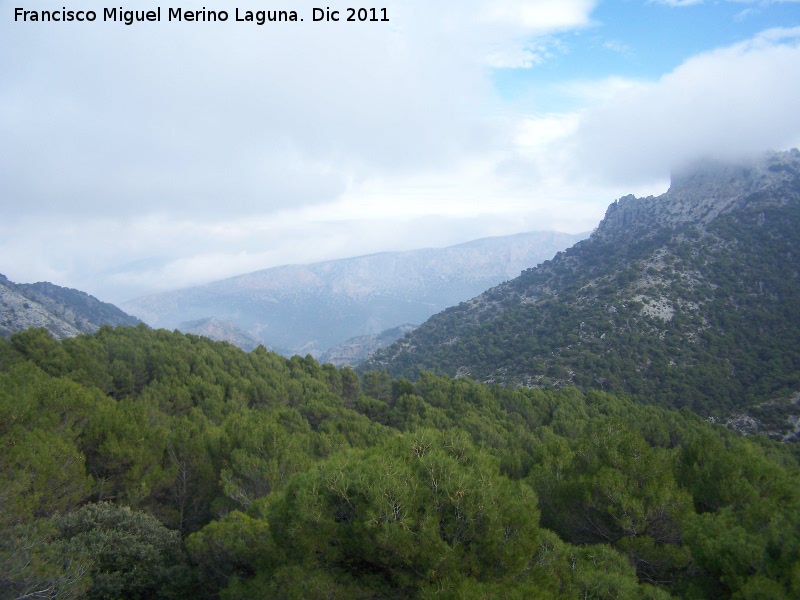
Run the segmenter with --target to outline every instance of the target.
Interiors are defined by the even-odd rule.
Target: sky
[[[800,145],[800,0],[383,0],[373,3],[297,0],[132,1],[121,10],[161,10],[161,22],[104,22],[104,8],[118,8],[108,0],[39,0],[32,4],[0,0],[0,272],[17,282],[50,281],[114,303],[283,264],[313,262],[377,252],[450,245],[482,237],[537,230],[591,231],[617,197],[657,195],[667,190],[671,168],[698,158],[737,159]],[[15,17],[15,8],[62,11],[96,11],[96,22],[34,22]],[[174,8],[228,12],[226,22],[168,21],[168,10]],[[302,22],[248,22],[235,19],[263,9],[295,11]],[[384,8],[389,22],[346,22],[347,6]],[[314,6],[340,11],[341,21],[313,21]]]

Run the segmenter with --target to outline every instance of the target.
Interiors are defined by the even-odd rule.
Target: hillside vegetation
[[[612,204],[593,236],[537,267],[469,301],[438,314],[364,365],[364,370],[384,368],[394,376],[416,377],[424,370],[508,386],[559,387],[574,385],[583,390],[597,389],[628,394],[640,401],[671,407],[689,407],[701,414],[726,414],[772,400],[792,398],[800,387],[800,151],[770,154],[759,162],[745,165],[702,163],[674,175],[670,190],[658,198],[625,197]]]
[[[0,598],[502,598],[791,598],[800,595],[800,483],[797,462],[787,447],[759,438],[743,438],[683,410],[676,413],[600,391],[513,389],[422,373],[415,382],[321,365],[311,357],[287,359],[259,348],[248,354],[227,343],[139,326],[100,329],[96,334],[56,341],[42,329],[29,329],[0,342]]]

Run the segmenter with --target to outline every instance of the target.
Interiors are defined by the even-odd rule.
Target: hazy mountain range
[[[148,296],[121,304],[124,309],[154,327],[174,328],[227,340],[246,348],[259,343],[286,354],[319,355],[336,345],[356,337],[374,335],[405,324],[418,324],[447,307],[462,302],[544,260],[586,236],[549,232],[532,232],[508,236],[482,239],[446,248],[383,253],[306,265],[290,265],[267,269],[200,286]]]
[[[357,365],[377,351],[387,347],[407,333],[414,330],[415,326],[408,324],[384,330],[383,332],[351,338],[332,347],[321,354],[317,359],[322,363],[330,363],[339,367],[347,365]]]

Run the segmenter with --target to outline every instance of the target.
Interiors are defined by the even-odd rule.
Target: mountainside
[[[182,323],[211,317],[230,322],[266,346],[284,349],[289,353],[318,355],[337,344],[356,336],[371,335],[407,323],[417,324],[447,307],[472,297],[490,287],[519,274],[521,270],[535,265],[585,236],[546,232],[534,232],[502,237],[482,239],[446,248],[385,253],[306,265],[291,265],[268,269],[192,288],[140,298],[124,304],[125,309],[154,327],[177,328]]]
[[[700,163],[673,174],[672,186],[663,196],[643,198],[627,196],[613,203],[593,236],[516,278],[439,314],[368,362],[363,368],[385,368],[392,374],[415,378],[423,369],[512,386],[576,386],[626,392],[640,399],[677,407],[688,406],[703,414],[720,413],[778,398],[790,398],[800,387],[800,151],[772,153],[751,164]]]
[[[230,321],[223,321],[212,317],[212,318],[186,322],[179,324],[178,329],[184,333],[199,335],[218,341],[225,341],[233,344],[246,351],[251,351],[259,346],[259,342],[247,333],[243,331]]]
[[[32,327],[44,327],[57,339],[95,332],[103,325],[136,325],[139,320],[126,314],[115,306],[101,301],[81,291],[58,286],[48,282],[42,282],[31,284],[16,284],[0,274],[0,335],[7,337],[13,333]]]
[[[261,348],[247,353],[225,342],[143,326],[102,328],[97,333],[56,341],[42,329],[28,329],[0,342],[0,598],[214,600],[225,598],[428,600],[435,598],[714,600],[796,598],[800,557],[800,447],[738,436],[687,411],[671,411],[600,391],[511,389],[425,374],[414,383],[373,372],[363,377],[307,357],[284,358]]]
[[[386,330],[378,334],[354,337],[332,347],[319,356],[319,361],[323,363],[330,363],[338,367],[350,365],[357,365],[362,362],[375,352],[388,346],[416,327],[406,324]]]

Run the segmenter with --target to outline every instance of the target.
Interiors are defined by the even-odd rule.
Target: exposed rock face
[[[0,274],[0,335],[7,337],[16,332],[32,327],[42,327],[48,330],[54,338],[59,339],[97,331],[101,325],[136,325],[139,320],[126,314],[113,305],[102,302],[84,292],[54,285],[48,282],[43,282],[32,284],[15,284]]]
[[[33,327],[44,327],[57,339],[76,336],[81,333],[78,329],[54,315],[38,303],[24,296],[8,285],[8,280],[4,276],[0,283],[0,335],[7,337],[16,332]]]
[[[614,235],[623,229],[630,233],[640,228],[651,229],[656,225],[674,227],[682,223],[690,223],[700,226],[710,223],[722,215],[746,208],[749,203],[765,203],[761,193],[791,184],[797,178],[800,159],[800,151],[793,149],[788,152],[771,152],[760,161],[741,164],[712,161],[700,161],[673,171],[670,189],[663,196],[640,198],[630,195],[621,198],[610,205],[596,235]],[[768,204],[779,205],[791,201],[789,195],[771,198]]]

